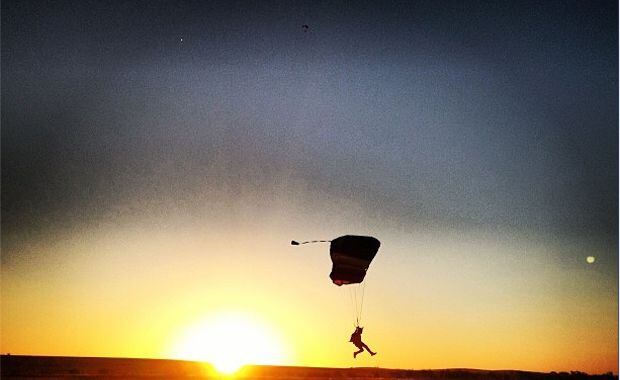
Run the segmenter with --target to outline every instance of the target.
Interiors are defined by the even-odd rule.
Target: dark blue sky
[[[239,209],[260,203],[267,208],[281,195],[347,200],[358,204],[369,217],[436,228],[510,229],[547,234],[555,239],[586,237],[610,244],[610,255],[616,251],[618,195],[618,9],[615,1],[480,2],[243,2],[3,1],[2,10],[2,233],[5,247],[37,234],[167,209],[192,214],[197,203]]]

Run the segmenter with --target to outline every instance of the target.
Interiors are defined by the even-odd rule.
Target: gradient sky
[[[347,294],[330,283],[327,246],[289,247],[290,239],[330,239],[344,234],[375,235],[383,244],[368,274],[364,313],[365,339],[382,354],[360,363],[398,368],[509,368],[535,370],[618,371],[618,5],[617,1],[413,2],[56,1],[2,1],[2,270],[1,351],[29,354],[166,357],[173,335],[204,315],[234,310],[264,321],[280,333],[289,353],[284,365],[353,366]]]

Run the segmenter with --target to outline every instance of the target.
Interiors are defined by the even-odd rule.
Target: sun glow
[[[184,330],[174,344],[170,356],[179,359],[210,362],[220,373],[231,374],[246,364],[283,364],[285,356],[281,341],[274,332],[268,326],[245,314],[225,313],[203,319]]]

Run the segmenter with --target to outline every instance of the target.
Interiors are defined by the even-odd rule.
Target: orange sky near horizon
[[[331,265],[327,245],[293,247],[288,245],[291,238],[330,238],[329,231],[350,232],[342,227],[347,214],[318,227],[299,226],[295,229],[278,224],[289,217],[272,218],[270,223],[258,218],[241,227],[247,233],[229,233],[218,229],[180,223],[174,228],[149,227],[117,228],[109,226],[96,230],[79,230],[35,244],[25,245],[20,257],[34,257],[43,250],[47,254],[38,261],[25,259],[2,267],[2,351],[17,354],[167,358],[183,329],[207,316],[235,312],[261,322],[276,334],[285,355],[274,364],[329,367],[374,366],[389,368],[451,368],[455,367],[544,371],[581,371],[593,373],[618,372],[617,290],[614,278],[606,278],[594,265],[584,262],[564,262],[559,253],[570,245],[550,245],[533,237],[514,234],[494,235],[472,230],[470,234],[430,231],[392,232],[373,225],[382,245],[368,273],[363,319],[365,341],[380,354],[372,358],[366,354],[355,360],[350,356],[354,348],[347,340],[353,328],[352,311],[346,288],[335,287],[328,278]],[[587,253],[596,256],[596,246],[591,246]]]

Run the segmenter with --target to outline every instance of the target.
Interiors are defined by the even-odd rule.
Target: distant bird
[[[310,27],[306,24],[305,24],[301,26],[305,33],[306,32],[307,32],[309,28]]]

